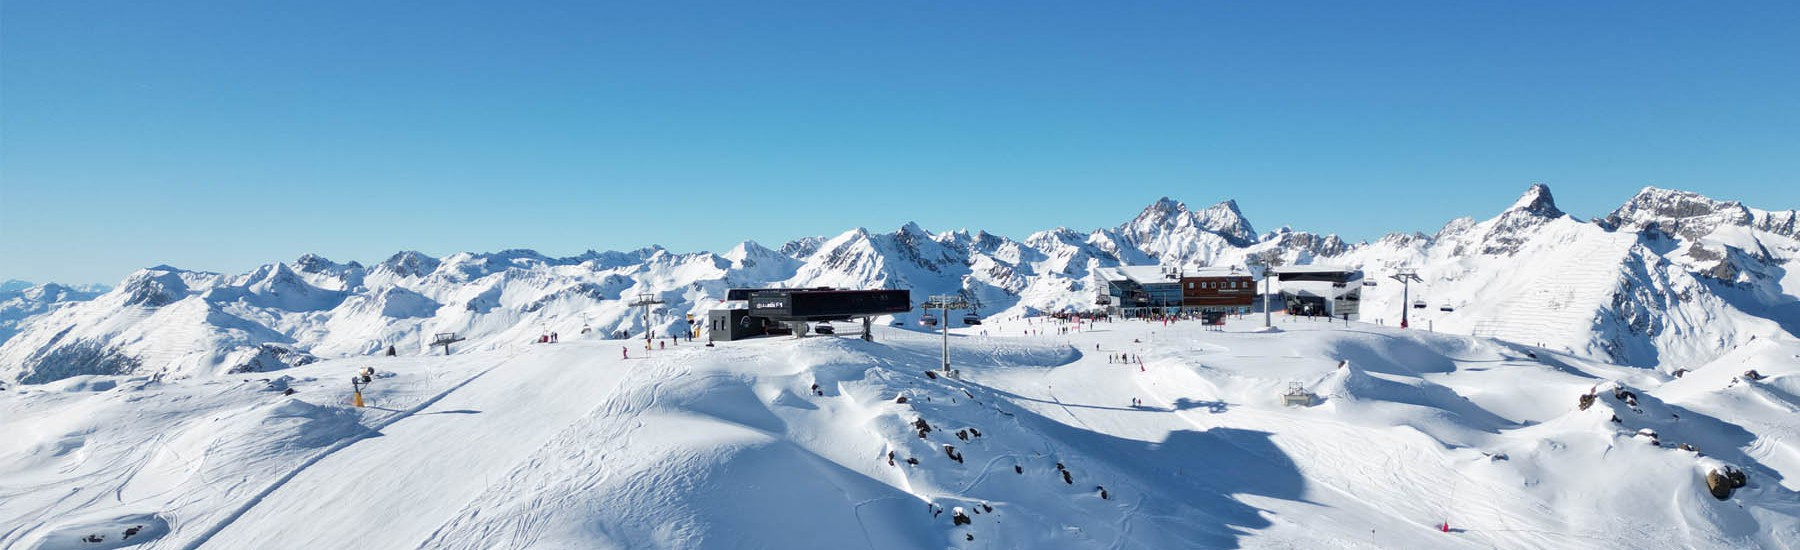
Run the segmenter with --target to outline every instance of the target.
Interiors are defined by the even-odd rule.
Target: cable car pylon
[[[1409,324],[1408,315],[1408,303],[1410,300],[1409,292],[1410,282],[1423,282],[1421,278],[1416,274],[1416,269],[1410,268],[1401,268],[1389,277],[1403,283],[1403,297],[1401,305],[1402,309],[1402,317],[1400,325],[1401,328],[1408,328]]]

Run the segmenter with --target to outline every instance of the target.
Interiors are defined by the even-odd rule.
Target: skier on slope
[[[629,359],[629,347],[622,346],[622,359]]]

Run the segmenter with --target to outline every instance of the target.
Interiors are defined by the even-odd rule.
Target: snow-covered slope
[[[1359,266],[1374,274],[1379,286],[1365,289],[1363,318],[1396,326],[1404,309],[1415,324],[1441,331],[1488,336],[1524,344],[1549,347],[1611,362],[1671,371],[1705,363],[1752,339],[1794,334],[1800,330],[1800,283],[1785,268],[1800,255],[1791,231],[1792,211],[1771,213],[1706,199],[1714,208],[1699,208],[1698,195],[1647,188],[1600,223],[1577,220],[1557,209],[1547,186],[1535,185],[1503,213],[1486,221],[1454,220],[1433,236],[1395,234],[1323,261]],[[1400,266],[1416,268],[1425,283],[1411,285],[1411,299],[1425,301],[1425,309],[1412,309],[1402,299],[1401,284],[1381,278]],[[1664,227],[1682,228],[1671,234]]]
[[[1771,212],[1682,192],[1647,188],[1598,223],[1573,218],[1557,207],[1548,187],[1534,184],[1514,204],[1489,220],[1455,219],[1434,235],[1394,234],[1370,243],[1346,243],[1337,237],[1283,228],[1259,235],[1231,200],[1198,210],[1164,197],[1123,225],[1084,232],[1061,228],[1035,233],[1020,241],[980,231],[931,232],[911,223],[889,233],[856,228],[834,236],[800,239],[772,249],[747,241],[723,253],[676,253],[655,246],[626,252],[592,252],[558,259],[527,250],[454,254],[439,259],[408,250],[371,266],[308,255],[234,276],[159,266],[134,273],[112,290],[91,300],[9,300],[0,315],[0,380],[43,382],[80,374],[145,373],[186,376],[282,369],[322,358],[368,355],[393,346],[405,354],[424,354],[434,333],[457,332],[470,339],[466,349],[495,349],[545,334],[683,332],[685,317],[716,306],[730,287],[812,286],[912,288],[915,297],[956,292],[981,302],[983,316],[1000,319],[1043,312],[1091,309],[1099,287],[1092,268],[1124,264],[1237,265],[1252,257],[1278,264],[1328,263],[1363,268],[1378,285],[1364,290],[1363,319],[1393,325],[1406,309],[1414,326],[1555,348],[1601,360],[1670,371],[1708,362],[1753,338],[1800,333],[1800,280],[1787,267],[1800,253],[1793,211]],[[1410,295],[1429,307],[1412,310],[1386,275],[1401,267],[1415,268],[1425,280]],[[644,293],[664,300],[647,326],[626,304]]]
[[[104,292],[104,288],[95,289],[67,286],[53,283],[34,285],[15,280],[8,280],[5,285],[0,285],[0,344],[19,332],[21,323],[30,318],[42,315],[52,310],[77,302],[90,300]]]
[[[752,340],[620,355],[625,342],[575,336],[547,345],[506,344],[450,356],[329,359],[269,374],[158,380],[149,376],[79,376],[0,392],[0,499],[0,548],[142,548],[1222,548],[1781,548],[1800,537],[1797,341],[1760,339],[1680,378],[1477,338],[1282,318],[1279,332],[1261,332],[1259,315],[1214,331],[1191,323],[1113,322],[1075,328],[1033,319],[956,330],[951,349],[961,379],[925,375],[937,362],[937,336],[879,326],[875,343],[844,337]],[[1722,501],[1710,495],[1705,476],[1728,466],[1745,473],[1745,484]],[[349,408],[346,376],[374,367],[367,408]],[[1283,407],[1280,395],[1293,382],[1319,395],[1311,407]]]

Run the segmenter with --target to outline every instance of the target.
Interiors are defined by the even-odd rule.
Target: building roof
[[[1192,268],[1188,268],[1183,271],[1183,275],[1187,277],[1220,277],[1239,276],[1248,277],[1253,274],[1246,268],[1239,266],[1211,266],[1213,267]]]
[[[1360,270],[1348,267],[1340,266],[1317,264],[1311,264],[1307,265],[1295,265],[1275,267],[1271,270],[1278,274],[1285,273],[1350,273],[1359,272]]]
[[[1097,268],[1093,271],[1104,280],[1119,281],[1128,280],[1137,284],[1174,283],[1176,279],[1170,279],[1164,271],[1173,266],[1149,265],[1130,265],[1114,267]],[[1187,277],[1200,277],[1253,276],[1250,271],[1242,267],[1215,266],[1197,268],[1189,267],[1180,269],[1180,275]]]
[[[1129,281],[1139,284],[1164,283],[1171,283],[1175,281],[1167,277],[1164,272],[1165,267],[1158,265],[1140,266],[1121,266],[1095,269],[1096,275],[1108,281]]]

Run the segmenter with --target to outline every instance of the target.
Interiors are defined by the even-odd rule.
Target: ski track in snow
[[[412,416],[432,406],[451,394],[493,371],[506,362],[502,361],[439,393],[413,407],[392,415],[368,427],[364,433],[346,439],[309,458],[277,479],[184,547],[184,550],[195,550],[207,544],[215,537],[303,472],[332,455],[370,438],[380,435],[380,431]]]

